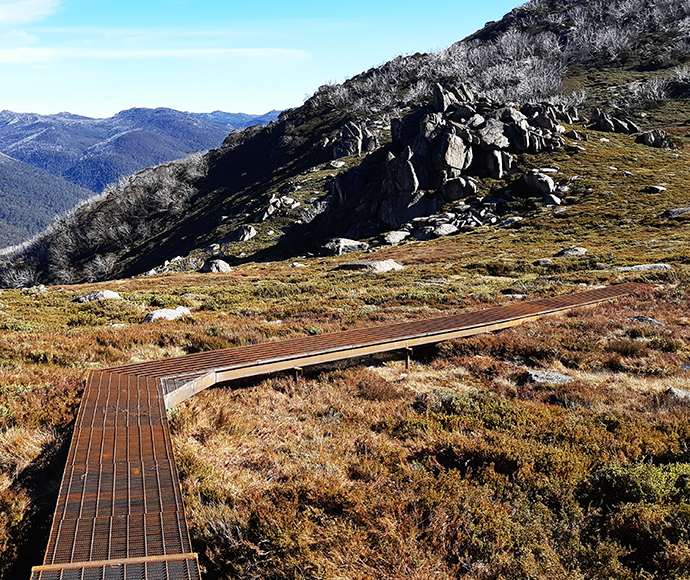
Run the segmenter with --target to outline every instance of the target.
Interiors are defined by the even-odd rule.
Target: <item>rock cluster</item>
[[[40,284],[35,286],[29,287],[25,287],[21,289],[22,294],[27,295],[38,295],[48,292],[46,285]]]
[[[261,211],[256,217],[256,222],[264,222],[271,216],[289,210],[297,209],[301,206],[301,202],[289,196],[280,196],[273,194],[270,199],[269,199],[265,210]],[[242,226],[245,227],[252,227],[250,226]]]
[[[146,272],[145,275],[150,276],[169,273],[173,273],[197,271],[203,266],[203,262],[200,258],[177,256],[169,260],[166,260],[163,264]]]
[[[629,134],[641,133],[641,128],[629,119],[623,119],[611,116],[606,113],[596,109],[592,118],[587,126],[590,128],[601,131],[606,132]]]
[[[334,145],[334,155],[335,159],[352,155],[359,155],[373,151],[379,147],[379,141],[377,135],[368,127],[366,122],[357,123],[353,121],[349,121],[342,127],[340,141]]]
[[[401,226],[401,231],[406,231],[415,238],[419,240],[428,240],[453,234],[486,225],[492,225],[497,223],[499,219],[495,212],[496,203],[484,202],[483,198],[473,198],[456,204],[451,211],[433,214],[429,216],[415,218]]]
[[[524,105],[520,107],[493,102],[485,98],[474,100],[468,91],[455,87],[447,89],[436,84],[432,104],[425,109],[420,109],[401,119],[394,119],[391,124],[392,144],[385,165],[385,176],[382,186],[384,198],[379,207],[377,217],[386,226],[397,227],[418,217],[433,214],[449,201],[457,201],[476,194],[476,182],[468,177],[486,177],[501,179],[513,169],[514,154],[526,152],[536,153],[558,149],[566,145],[562,135],[566,130],[558,121],[572,122],[577,119],[577,112],[545,103]],[[339,199],[349,199],[351,189],[357,189],[357,183],[350,184],[339,179]]]
[[[667,133],[661,129],[655,129],[650,131],[644,132],[636,137],[635,142],[651,147],[660,148],[668,150],[675,149]]]

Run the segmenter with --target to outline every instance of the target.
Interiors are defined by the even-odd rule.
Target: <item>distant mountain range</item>
[[[187,113],[165,108],[151,109],[135,108],[120,112],[111,118],[97,119],[66,113],[46,115],[0,111],[0,152],[9,157],[0,161],[0,244],[5,245],[21,241],[48,225],[57,213],[64,211],[94,193],[99,193],[109,184],[142,169],[184,157],[191,152],[208,150],[219,146],[230,132],[258,124],[267,124],[277,118],[279,111],[274,111],[261,115],[215,111],[211,113]]]

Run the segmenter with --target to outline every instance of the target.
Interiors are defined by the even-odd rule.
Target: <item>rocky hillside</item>
[[[170,270],[174,258],[174,268],[198,268],[211,257],[232,261],[321,252],[330,237],[352,238],[375,246],[412,236],[418,239],[461,233],[480,226],[513,227],[563,203],[577,204],[584,193],[566,179],[553,175],[555,159],[574,158],[587,149],[588,130],[639,136],[640,140],[659,147],[683,147],[690,80],[689,5],[679,1],[622,0],[610,3],[534,0],[444,51],[398,58],[339,85],[324,85],[298,109],[283,112],[273,124],[232,133],[219,149],[183,162],[159,166],[127,179],[55,224],[36,244],[6,253],[2,276],[5,285],[86,281]],[[646,130],[662,127],[669,132],[643,135]]]

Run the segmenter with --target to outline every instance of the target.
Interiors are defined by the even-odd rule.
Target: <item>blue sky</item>
[[[477,30],[488,20],[496,20],[522,2],[511,0],[431,0],[365,0],[333,1],[217,0],[0,0],[0,108],[21,112],[54,113],[62,111],[102,118],[131,107],[166,107],[197,112],[219,111],[257,113],[302,105],[304,98],[326,82],[338,82],[400,55],[441,49]]]

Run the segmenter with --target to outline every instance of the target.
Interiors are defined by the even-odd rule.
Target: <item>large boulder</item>
[[[665,218],[675,219],[682,216],[686,216],[690,217],[690,207],[685,207],[683,208],[678,208],[670,209],[662,213],[660,217]]]
[[[446,168],[455,169],[461,171],[467,169],[471,163],[473,156],[471,147],[467,145],[461,138],[452,133],[444,133],[440,138],[433,155],[434,165],[440,168]]]
[[[403,230],[395,230],[385,234],[383,239],[386,244],[393,245],[397,245],[410,236],[410,232]]]
[[[495,179],[502,179],[504,174],[503,160],[503,156],[501,151],[496,150],[489,152],[486,159],[489,176]]]
[[[504,123],[496,119],[491,118],[486,120],[486,123],[478,129],[479,138],[481,147],[487,150],[502,149],[506,149],[510,146],[510,142],[505,133],[505,127]]]
[[[587,248],[574,246],[575,247],[571,247],[565,248],[560,251],[554,256],[558,258],[569,257],[580,257],[585,255],[588,251]]]
[[[531,144],[530,132],[529,128],[526,123],[514,124],[509,124],[504,126],[504,134],[509,142],[509,148],[514,151],[519,152],[526,151],[530,148]]]
[[[471,180],[460,177],[449,179],[443,184],[442,191],[444,198],[450,201],[457,201],[476,194],[477,190],[476,185]]]
[[[524,175],[524,182],[528,188],[543,196],[549,195],[555,192],[556,188],[554,181],[550,176],[540,172],[529,172]]]
[[[553,371],[541,370],[528,370],[519,377],[518,382],[520,384],[549,384],[553,385],[566,384],[574,381],[574,379],[570,376],[566,374]]]
[[[640,323],[649,325],[655,328],[658,328],[664,326],[664,324],[652,318],[645,315],[635,315],[637,316],[630,317],[626,320]]]
[[[457,97],[451,92],[447,90],[439,84],[437,83],[432,86],[432,105],[436,111],[443,113],[447,111],[450,106],[458,103]]]
[[[527,122],[527,117],[521,112],[513,107],[508,106],[498,109],[494,114],[495,118],[499,119],[504,123],[510,123],[520,125]]]
[[[221,243],[227,243],[242,242],[247,241],[251,239],[257,235],[257,231],[253,226],[249,225],[242,225],[232,232],[221,241]]]
[[[674,269],[670,264],[660,263],[653,263],[651,264],[642,264],[631,266],[624,266],[613,268],[614,271],[668,271]]]
[[[408,145],[397,158],[389,153],[386,169],[386,182],[389,193],[402,192],[416,192],[419,187],[419,182],[413,165],[411,161],[413,153]]]
[[[459,231],[458,227],[449,223],[434,225],[426,225],[414,232],[414,237],[420,240],[429,240],[454,234]]]
[[[387,196],[380,204],[378,212],[378,219],[388,227],[395,228],[417,217],[431,215],[440,209],[447,200],[441,195],[431,195],[423,191],[415,192],[403,192]]]
[[[362,151],[363,136],[362,128],[357,124],[349,120],[341,129],[341,139],[339,143],[334,146],[334,155],[336,158],[349,156],[352,155],[360,155]]]

